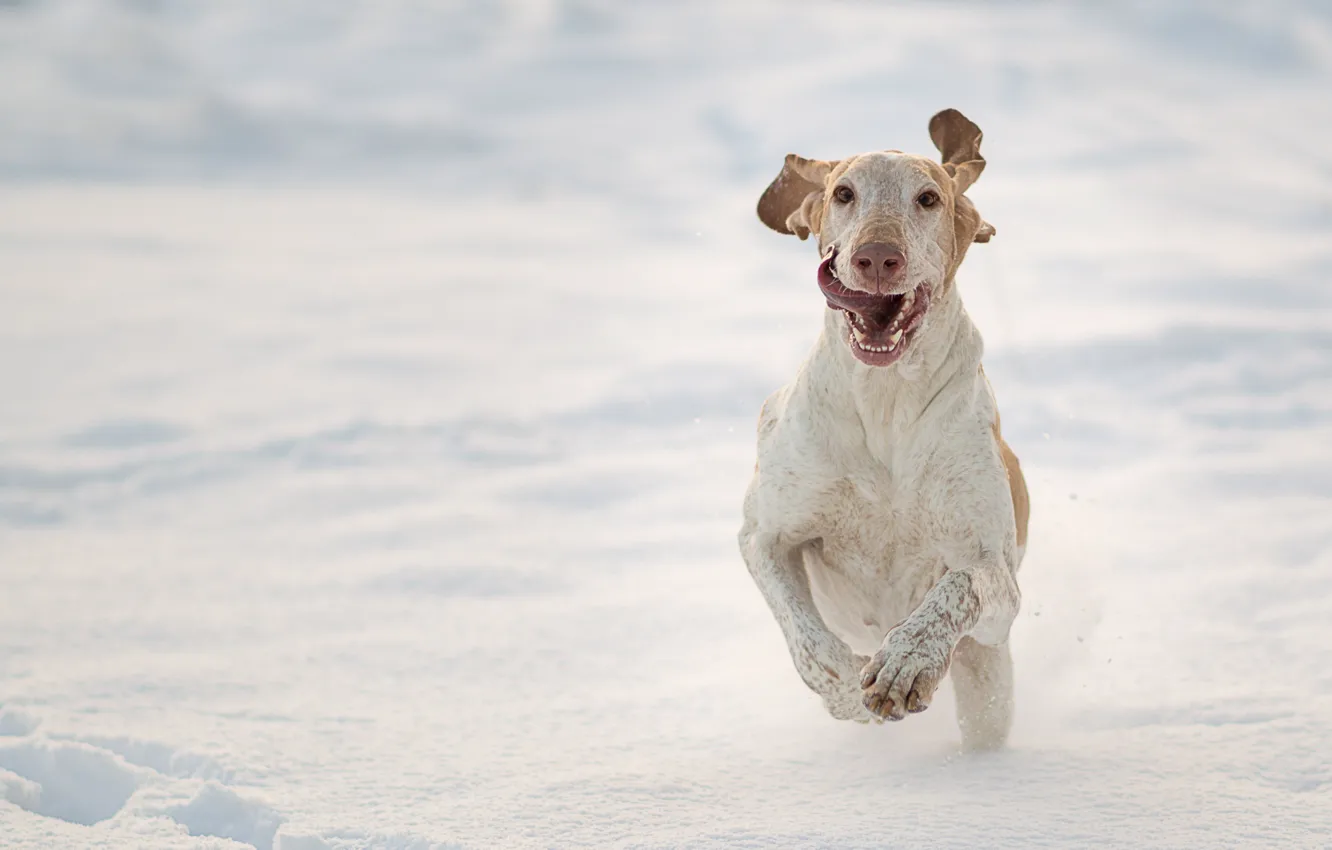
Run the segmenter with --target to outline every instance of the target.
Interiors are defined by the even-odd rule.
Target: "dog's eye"
[[[833,197],[838,203],[847,204],[854,200],[854,193],[849,186],[838,186],[833,192]]]
[[[921,207],[928,208],[935,206],[939,201],[939,197],[937,193],[931,190],[926,190],[920,194],[916,200]]]

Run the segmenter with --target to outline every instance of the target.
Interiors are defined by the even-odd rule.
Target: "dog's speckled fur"
[[[888,366],[868,366],[853,355],[843,312],[827,308],[823,333],[793,380],[765,402],[758,427],[758,465],[745,500],[740,545],[750,572],[780,625],[798,673],[837,719],[898,719],[927,708],[940,681],[952,669],[964,746],[975,749],[1003,745],[1012,717],[1012,672],[1007,637],[1020,603],[1016,576],[1026,544],[1027,496],[1017,460],[1000,436],[996,403],[980,366],[983,342],[962,305],[953,278],[969,246],[995,234],[963,193],[983,171],[979,129],[955,110],[945,110],[931,120],[930,131],[944,162],[896,152],[874,152],[832,163],[791,156],[758,205],[761,219],[776,231],[817,237],[821,256],[837,247],[836,275],[854,288],[851,252],[858,246],[878,241],[899,247],[906,259],[903,287],[927,286],[930,309],[899,359]],[[854,189],[854,203],[835,203],[831,192],[842,185]],[[926,208],[917,201],[925,189],[938,193],[938,203]]]

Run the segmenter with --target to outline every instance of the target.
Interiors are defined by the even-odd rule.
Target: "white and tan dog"
[[[838,719],[898,719],[927,708],[942,678],[952,669],[963,745],[972,749],[1002,746],[1012,717],[1012,665],[1007,639],[1020,602],[1016,574],[1025,549],[1029,500],[1018,461],[1001,437],[995,400],[981,368],[982,340],[962,305],[953,277],[972,242],[986,242],[995,232],[963,194],[984,169],[979,128],[954,109],[933,117],[928,128],[943,162],[895,151],[869,153],[834,162],[791,156],[758,203],[759,218],[774,231],[819,239],[818,285],[827,303],[823,332],[793,381],[766,400],[759,417],[757,469],[745,500],[740,546],[750,572],[781,627],[798,673]]]

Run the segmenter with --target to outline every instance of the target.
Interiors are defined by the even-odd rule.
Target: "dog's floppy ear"
[[[810,160],[788,153],[781,171],[760,197],[757,208],[758,216],[764,224],[777,232],[796,235],[803,241],[811,232],[819,233],[823,209],[823,196],[827,177],[839,163],[834,161]]]
[[[929,121],[929,132],[933,142],[940,153],[943,167],[953,178],[959,193],[964,192],[978,179],[986,164],[979,151],[982,135],[980,128],[955,109],[950,108],[939,112]]]
[[[973,242],[982,243],[988,242],[996,233],[995,228],[983,219],[970,199],[963,195],[958,195],[955,202],[954,214],[955,232],[958,238],[959,248],[964,250],[965,246]]]
[[[983,134],[980,128],[955,109],[946,109],[934,115],[929,124],[931,138],[940,153],[944,169],[953,179],[958,192],[956,204],[957,231],[959,235],[969,231],[975,233],[971,241],[982,243],[988,242],[996,233],[995,228],[980,217],[973,204],[962,194],[978,179],[986,164],[979,150]]]
[[[987,243],[997,232],[995,227],[982,219],[972,241],[979,243]]]
[[[954,212],[954,227],[953,256],[947,272],[947,278],[951,279],[963,261],[971,244],[975,242],[986,243],[995,233],[995,228],[983,220],[973,203],[965,195],[959,194],[955,197]]]

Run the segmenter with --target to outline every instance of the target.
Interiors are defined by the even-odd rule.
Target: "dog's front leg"
[[[776,534],[759,533],[747,524],[740,534],[741,550],[750,573],[780,626],[796,669],[807,686],[822,697],[829,714],[838,719],[852,719],[864,722],[879,719],[867,711],[862,701],[858,675],[868,659],[857,655],[826,626],[813,601],[800,547],[782,542]]]
[[[906,714],[925,710],[948,670],[954,648],[963,637],[969,637],[982,646],[1004,648],[1010,626],[1018,610],[1019,594],[1013,574],[1000,558],[982,558],[980,563],[948,571],[930,590],[920,605],[902,622],[889,631],[880,648],[863,669],[860,681],[865,707],[877,716],[892,720],[902,719]]]

